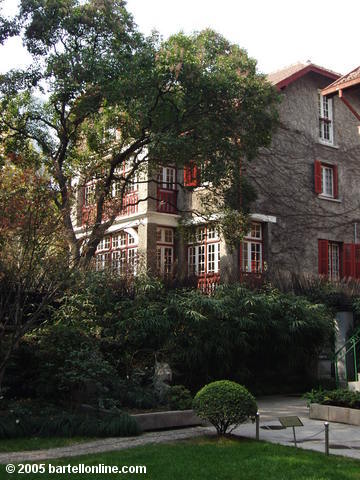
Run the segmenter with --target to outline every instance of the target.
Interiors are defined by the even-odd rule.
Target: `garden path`
[[[44,450],[4,453],[0,453],[0,463],[14,463],[28,461],[48,460],[57,458],[78,456],[125,449],[148,444],[165,443],[199,437],[204,435],[215,434],[214,427],[202,427],[189,428],[145,433],[137,437],[108,438],[74,445],[70,447],[63,447]],[[271,396],[258,399],[260,415],[260,426],[279,425],[278,417],[296,415],[302,420],[304,427],[297,428],[296,432],[299,442],[298,447],[324,452],[324,422],[310,419],[305,400],[298,397]],[[353,426],[330,422],[330,453],[360,459],[360,428]],[[260,428],[260,439],[274,443],[293,446],[293,440],[292,429],[280,430],[268,430]],[[236,429],[233,433],[242,437],[255,438],[255,425],[249,422]]]

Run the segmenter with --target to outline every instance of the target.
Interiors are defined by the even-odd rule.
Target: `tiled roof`
[[[310,72],[318,73],[327,77],[333,80],[337,79],[340,75],[337,73],[330,70],[314,64],[310,62],[304,63],[299,62],[289,66],[282,69],[269,74],[267,76],[268,81],[279,88],[286,86],[291,83],[297,79]]]
[[[345,75],[344,75],[335,81],[330,85],[324,89],[322,93],[324,94],[324,95],[333,93],[341,89],[343,89],[360,84],[360,66],[359,66],[349,73]]]

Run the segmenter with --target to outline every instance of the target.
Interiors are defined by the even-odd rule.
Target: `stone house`
[[[238,251],[230,250],[212,225],[204,223],[200,217],[193,218],[196,230],[191,242],[180,237],[177,227],[182,216],[197,205],[202,189],[192,167],[182,170],[169,166],[160,167],[156,182],[134,183],[128,190],[123,210],[98,246],[95,263],[98,270],[111,265],[119,274],[136,273],[139,266],[162,275],[175,275],[179,277],[196,277],[199,287],[209,289],[220,281],[235,281],[243,275],[260,274],[266,269],[280,269],[317,275],[323,275],[335,280],[345,276],[360,277],[360,207],[359,203],[360,157],[360,136],[358,130],[359,121],[339,97],[321,95],[321,91],[341,77],[336,73],[310,63],[304,64],[298,63],[268,76],[268,80],[276,86],[282,98],[279,109],[281,123],[270,148],[262,150],[257,158],[251,162],[244,161],[243,171],[257,191],[257,198],[252,207],[250,230]],[[77,233],[84,236],[86,223],[91,211],[93,185],[90,181],[79,194]],[[349,98],[356,109],[360,108],[360,97],[349,91]],[[193,187],[183,189],[179,185]]]

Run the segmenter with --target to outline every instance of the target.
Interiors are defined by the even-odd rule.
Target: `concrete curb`
[[[360,409],[354,409],[341,407],[326,405],[317,404],[313,403],[314,404],[310,404],[310,419],[324,420],[332,422],[342,423],[352,425],[360,426]]]
[[[204,425],[204,422],[197,416],[193,410],[184,410],[182,411],[176,411],[154,412],[131,415],[136,421],[142,431],[146,431],[166,429],[180,427],[189,427],[193,426]]]

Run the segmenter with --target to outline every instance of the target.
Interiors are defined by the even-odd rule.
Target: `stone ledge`
[[[197,416],[193,410],[185,410],[181,411],[152,412],[148,413],[138,414],[131,415],[136,421],[142,431],[158,430],[163,429],[179,427],[187,427],[200,425],[204,425],[206,423]]]
[[[341,407],[326,405],[314,404],[310,404],[310,418],[313,419],[322,420],[353,425],[360,426],[360,409],[354,409]]]

